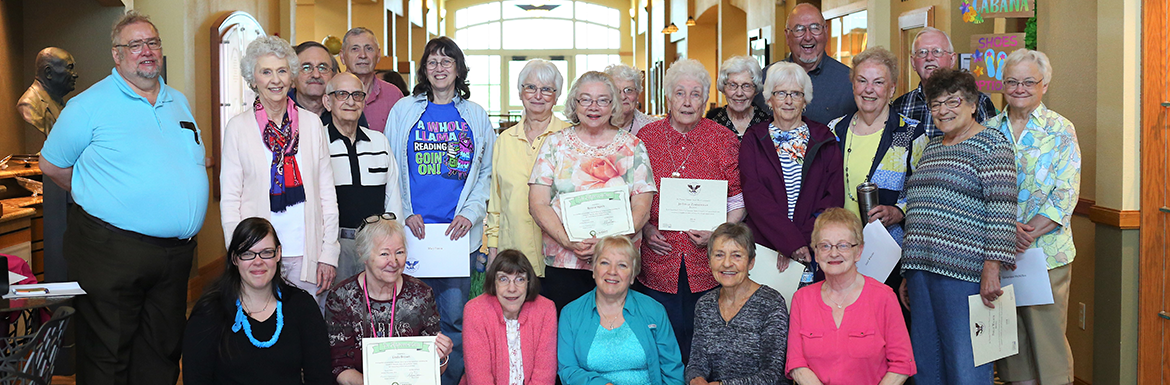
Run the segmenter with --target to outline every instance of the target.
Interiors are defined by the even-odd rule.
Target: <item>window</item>
[[[867,48],[867,10],[861,10],[827,20],[830,34],[829,42],[826,47],[827,54],[850,67],[853,56],[859,54]]]

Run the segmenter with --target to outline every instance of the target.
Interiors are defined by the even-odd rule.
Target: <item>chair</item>
[[[56,311],[48,322],[41,326],[34,335],[17,337],[3,338],[0,348],[0,385],[32,384],[43,385],[50,384],[53,372],[53,368],[63,335],[64,335],[70,319],[76,311],[72,307],[62,306]]]

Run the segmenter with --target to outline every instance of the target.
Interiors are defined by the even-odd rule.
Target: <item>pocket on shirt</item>
[[[370,167],[369,169],[368,167],[368,172],[372,174],[381,173],[387,173],[389,168],[385,167]]]
[[[882,352],[885,346],[884,339],[877,335],[876,330],[870,330],[850,331],[847,336],[849,349],[848,350],[850,357],[855,358],[866,358],[883,357]]]
[[[803,350],[806,357],[812,357],[816,358],[830,356],[832,348],[828,346],[824,333],[819,331],[801,331],[798,338],[800,337]]]

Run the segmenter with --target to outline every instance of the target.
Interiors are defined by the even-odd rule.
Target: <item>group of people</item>
[[[362,338],[434,335],[444,384],[765,384],[902,383],[912,375],[918,384],[990,384],[993,364],[974,366],[967,326],[967,296],[978,294],[990,308],[1001,293],[999,271],[1014,268],[1018,253],[1039,247],[1047,258],[1055,304],[1019,308],[1020,354],[996,362],[1000,379],[1010,382],[1072,383],[1071,352],[1064,337],[1070,266],[1075,255],[1069,223],[1079,190],[1080,157],[1074,127],[1040,101],[1053,76],[1044,53],[1023,49],[1010,54],[1004,68],[1006,109],[999,113],[968,72],[954,70],[956,55],[946,33],[929,27],[914,37],[912,64],[923,84],[895,100],[899,59],[883,47],[867,48],[846,67],[824,53],[828,28],[819,9],[800,3],[787,20],[788,58],[763,68],[750,57],[734,57],[721,64],[714,84],[728,105],[707,112],[713,82],[701,62],[684,58],[670,65],[662,82],[669,113],[659,120],[637,111],[644,80],[641,70],[622,64],[584,73],[568,86],[554,63],[534,58],[523,67],[515,87],[525,108],[520,122],[497,135],[484,109],[471,100],[465,56],[454,40],[438,36],[425,45],[409,97],[374,73],[381,51],[372,31],[354,27],[342,40],[343,74],[325,47],[309,41],[294,47],[278,37],[260,37],[248,46],[240,71],[257,96],[251,108],[227,122],[219,161],[220,217],[227,249],[223,275],[208,287],[184,323],[185,284],[208,199],[203,143],[185,98],[159,79],[162,41],[150,19],[131,11],[113,29],[114,72],[69,103],[43,147],[41,169],[73,195],[65,248],[70,274],[90,294],[78,298],[78,381],[173,383],[182,354],[184,383],[363,383]],[[714,229],[660,230],[658,189],[664,177],[727,181],[726,223]],[[569,237],[563,222],[561,195],[623,185],[628,193],[634,233],[581,240]],[[470,299],[471,278],[414,278],[406,272],[408,230],[413,238],[442,237],[469,242],[468,269],[485,273],[482,295]],[[865,243],[862,218],[879,222],[903,246],[900,267],[883,283],[856,270]],[[790,298],[750,278],[758,245],[778,252],[777,270],[804,265],[807,283]],[[876,184],[878,203],[862,213],[857,185]],[[565,122],[552,112],[563,99]]]

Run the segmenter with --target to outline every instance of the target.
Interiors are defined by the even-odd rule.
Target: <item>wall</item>
[[[0,6],[0,106],[9,106],[9,108],[0,108],[0,157],[10,154],[25,152],[24,138],[26,133],[35,134],[27,125],[16,110],[15,105],[29,84],[24,82],[21,74],[25,72],[23,62],[21,20],[23,3],[16,1],[4,1]]]

